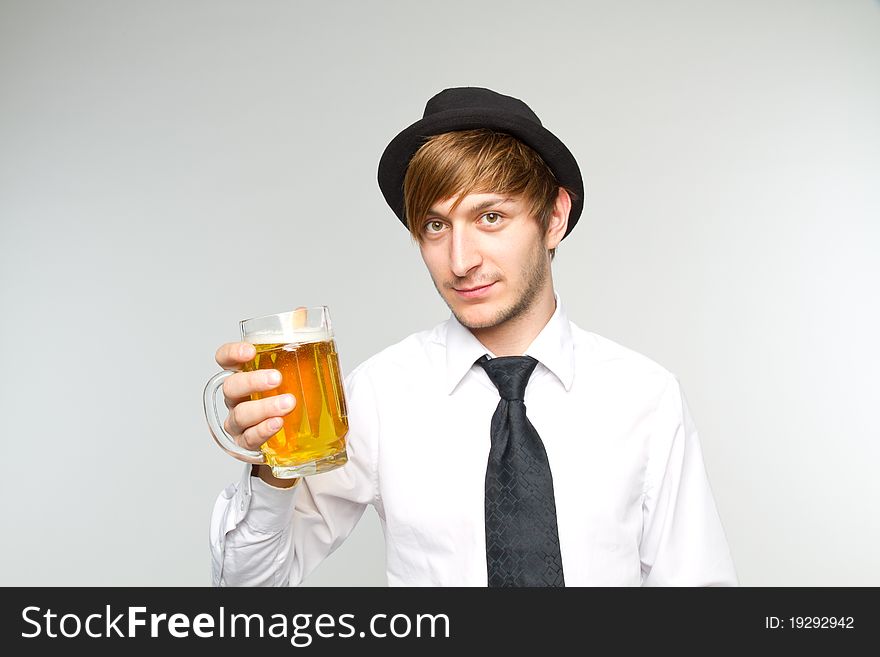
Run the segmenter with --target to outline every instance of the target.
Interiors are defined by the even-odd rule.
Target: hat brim
[[[380,159],[378,170],[378,182],[385,200],[406,227],[403,185],[407,168],[411,159],[428,138],[446,132],[486,128],[509,134],[517,138],[537,152],[549,167],[560,184],[575,193],[564,238],[571,232],[581,215],[584,199],[584,189],[582,176],[575,158],[564,144],[552,133],[542,126],[524,117],[491,108],[469,108],[442,111],[417,121],[399,133],[387,146]]]

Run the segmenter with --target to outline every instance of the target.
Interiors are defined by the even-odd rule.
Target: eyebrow
[[[477,213],[490,207],[501,205],[515,201],[515,199],[511,197],[503,198],[495,197],[474,205],[471,209],[471,213]],[[433,207],[428,210],[428,215],[435,215],[443,218],[447,218],[440,213]]]

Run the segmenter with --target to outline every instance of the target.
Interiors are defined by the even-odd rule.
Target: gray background
[[[742,585],[880,585],[875,556],[880,535],[877,426],[880,252],[880,6],[867,0],[529,2],[119,2],[74,1],[0,3],[0,343],[2,439],[0,585],[207,585],[210,581],[207,530],[214,497],[241,469],[212,443],[202,412],[201,394],[220,344],[238,338],[238,320],[303,304],[330,305],[345,372],[383,347],[449,316],[407,234],[386,207],[374,179],[379,155],[391,136],[420,116],[427,98],[447,86],[483,85],[525,99],[579,159],[587,185],[586,211],[575,232],[563,242],[554,264],[556,285],[574,322],[651,357],[680,377],[701,434],[706,464]],[[307,580],[308,585],[385,585],[383,543],[376,514],[370,509],[348,542]]]

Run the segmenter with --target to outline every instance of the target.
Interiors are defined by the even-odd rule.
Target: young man
[[[377,509],[385,534],[389,585],[519,586],[736,585],[736,575],[705,472],[698,436],[677,378],[652,360],[571,324],[554,289],[550,264],[558,244],[575,226],[583,206],[583,183],[575,158],[522,101],[481,88],[446,89],[428,101],[423,117],[392,140],[379,162],[379,184],[388,203],[414,237],[437,290],[452,311],[449,320],[411,336],[365,361],[345,378],[349,415],[348,464],[337,470],[295,481],[275,480],[267,466],[247,466],[240,483],[227,487],[216,502],[210,531],[214,585],[296,585],[349,535],[369,503]],[[230,376],[223,387],[230,411],[225,428],[244,448],[256,449],[275,432],[272,420],[289,412],[281,396],[250,402],[249,394],[276,387],[262,370]],[[221,368],[238,370],[255,355],[249,344],[222,345],[215,357]]]

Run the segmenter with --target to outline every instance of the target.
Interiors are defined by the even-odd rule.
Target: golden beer
[[[328,308],[324,306],[299,306],[294,310],[239,321],[242,341],[254,345],[256,352],[255,358],[243,366],[244,371],[250,372],[261,369],[277,369],[282,375],[281,385],[270,391],[250,394],[253,401],[282,394],[292,394],[297,401],[291,412],[282,416],[282,428],[256,451],[242,447],[226,430],[220,416],[215,397],[227,378],[236,374],[236,370],[224,370],[212,376],[205,386],[203,397],[205,415],[211,435],[218,446],[231,456],[247,463],[270,465],[274,477],[285,479],[302,477],[329,471],[344,465],[347,461],[345,437],[348,431],[348,419],[342,377]]]
[[[266,461],[279,476],[288,468],[287,476],[315,474],[338,467],[346,462],[345,437],[348,431],[348,420],[342,381],[335,343],[331,338],[319,341],[300,343],[254,343],[256,358],[245,365],[244,370],[275,369],[280,371],[282,378],[281,384],[273,390],[252,394],[250,399],[255,400],[288,393],[297,399],[293,410],[283,417],[283,427],[260,447]]]

